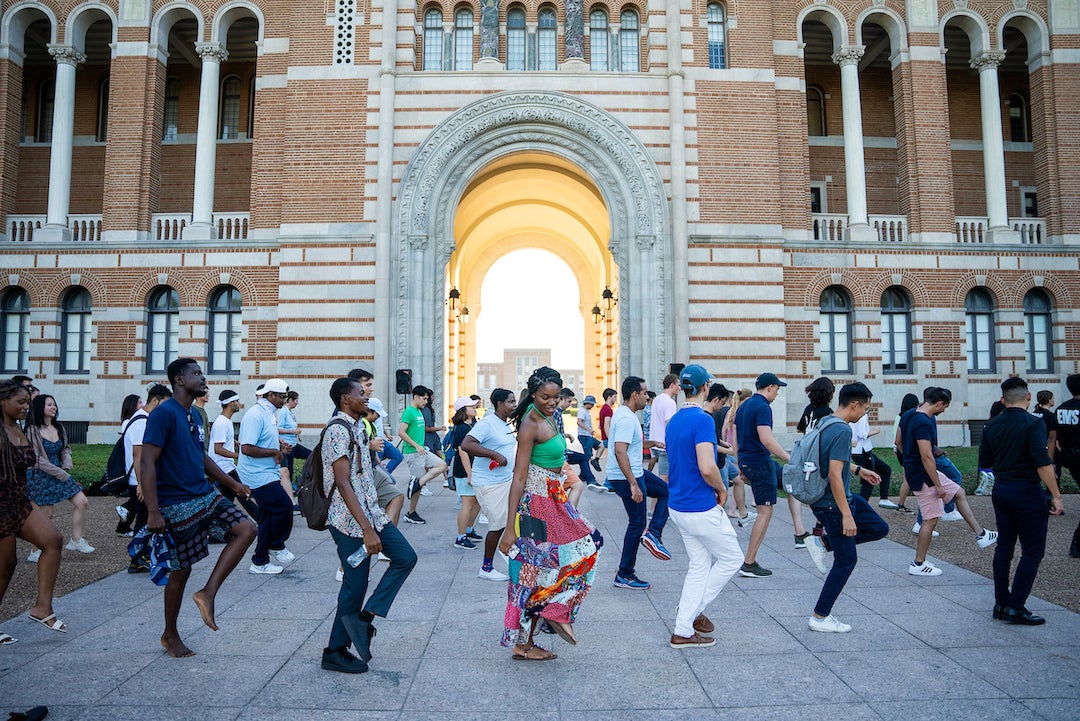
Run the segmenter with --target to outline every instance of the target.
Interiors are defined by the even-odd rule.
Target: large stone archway
[[[650,378],[666,370],[672,339],[667,320],[671,310],[671,245],[667,198],[659,171],[644,146],[625,125],[604,110],[572,96],[553,92],[508,92],[491,96],[459,110],[438,126],[417,150],[400,183],[390,250],[393,264],[390,289],[391,367],[412,368],[417,382],[442,385],[446,338],[443,290],[446,266],[455,248],[454,213],[472,178],[498,159],[517,153],[541,153],[561,158],[579,168],[599,190],[610,216],[610,233],[607,245],[618,269],[620,371]]]

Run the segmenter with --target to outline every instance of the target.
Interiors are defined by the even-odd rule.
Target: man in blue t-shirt
[[[756,562],[756,555],[763,541],[770,522],[782,476],[782,467],[770,456],[775,455],[786,462],[790,457],[773,436],[773,417],[770,405],[776,398],[781,388],[787,385],[774,374],[766,372],[756,379],[756,392],[737,409],[735,421],[739,470],[752,488],[758,516],[751,533],[743,566],[739,570],[739,575],[745,577],[767,577],[773,573]],[[803,548],[806,535],[801,523],[801,507],[796,500],[791,513],[795,522],[796,548]],[[794,499],[789,496],[789,506]]]
[[[716,460],[716,436],[714,419],[701,408],[707,397],[711,380],[710,374],[700,365],[690,364],[680,372],[679,383],[686,396],[686,403],[669,421],[665,431],[669,476],[669,508],[671,518],[681,534],[689,563],[676,616],[675,627],[669,645],[674,648],[707,647],[715,644],[715,639],[707,634],[715,630],[714,625],[703,612],[743,564],[743,555],[734,530],[724,509],[726,491]]]
[[[823,537],[811,536],[806,539],[807,549],[818,568],[824,573],[824,554],[831,549],[834,560],[808,623],[811,631],[842,633],[850,631],[852,626],[841,622],[831,615],[832,608],[857,564],[856,545],[886,537],[890,528],[862,496],[850,493],[849,476],[853,472],[864,482],[872,486],[881,483],[881,477],[871,469],[857,466],[852,470],[852,424],[863,418],[867,412],[872,394],[862,382],[844,385],[840,390],[836,413],[819,420],[819,457],[815,460],[830,482],[823,497],[811,505],[811,510],[824,527],[827,534]]]
[[[162,403],[147,419],[140,460],[139,482],[148,511],[147,527],[152,534],[171,534],[178,569],[170,571],[164,594],[165,630],[159,641],[171,657],[192,656],[193,652],[182,642],[177,627],[177,619],[192,564],[208,555],[208,531],[211,523],[224,524],[231,534],[204,587],[192,595],[205,624],[215,631],[214,602],[220,585],[236,566],[256,536],[256,528],[246,516],[208,483],[207,477],[232,490],[241,498],[250,499],[251,490],[221,471],[204,449],[199,429],[190,412],[193,398],[209,393],[206,380],[197,362],[190,358],[179,358],[170,364],[167,371],[173,394],[172,398]]]

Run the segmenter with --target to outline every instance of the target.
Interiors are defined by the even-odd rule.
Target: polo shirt
[[[770,459],[771,454],[761,442],[757,430],[758,426],[773,427],[773,417],[769,401],[761,393],[755,393],[737,409],[735,422],[738,442],[738,460],[740,464],[758,465],[763,464]]]
[[[161,452],[155,465],[157,480],[158,507],[166,507],[210,493],[213,489],[205,477],[204,466],[205,452],[201,439],[200,428],[187,409],[174,398],[170,398],[158,406],[147,418],[142,444],[160,448]]]
[[[253,489],[280,482],[280,463],[271,456],[256,459],[241,452],[244,445],[249,445],[261,448],[279,450],[280,444],[275,409],[268,400],[262,398],[247,411],[241,421],[238,442],[241,448],[237,471],[243,483]]]
[[[686,406],[675,414],[669,422],[666,431],[666,445],[668,461],[668,487],[669,491],[668,508],[683,513],[693,513],[709,511],[717,505],[715,490],[706,483],[700,472],[697,459],[697,444],[706,443],[712,445],[715,454],[716,440],[716,427],[712,416],[697,406]]]

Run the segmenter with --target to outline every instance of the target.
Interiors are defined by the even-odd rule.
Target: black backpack
[[[343,425],[349,433],[350,441],[350,456],[360,450],[351,427],[347,421],[341,418],[334,418],[329,422],[320,435],[319,441],[312,450],[310,455],[304,462],[298,483],[297,500],[301,514],[306,520],[309,528],[321,531],[327,528],[328,510],[337,485],[331,487],[330,495],[325,495],[324,486],[323,465],[321,451],[323,438],[331,425]]]
[[[139,416],[129,419],[111,452],[100,480],[87,490],[88,495],[114,495],[121,496],[127,494],[128,480],[132,467],[128,467],[125,462],[125,440],[126,434],[134,421],[141,419],[145,421],[146,416]]]

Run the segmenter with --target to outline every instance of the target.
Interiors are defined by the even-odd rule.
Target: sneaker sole
[[[423,520],[414,520],[406,516],[405,518],[406,522],[417,525],[425,525],[427,521]]]
[[[660,560],[671,560],[671,556],[658,547],[652,542],[643,537],[641,540],[641,545],[645,547],[653,556]]]
[[[629,590],[640,590],[642,591],[651,589],[651,584],[642,586],[634,586],[618,582],[614,582],[613,585],[618,588]]]
[[[683,643],[669,642],[669,646],[676,649],[685,648],[706,648],[715,646],[717,640],[713,639],[709,642],[703,643]]]
[[[770,576],[772,574],[757,574],[740,570],[738,573],[739,576],[749,578],[765,578]]]

